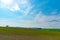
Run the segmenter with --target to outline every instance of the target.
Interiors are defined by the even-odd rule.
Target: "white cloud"
[[[20,9],[18,3],[14,0],[1,0],[0,3],[0,8],[5,9],[9,9],[11,11],[18,11]]]
[[[8,8],[12,11],[19,11],[20,9],[18,5],[19,4],[16,4],[14,5],[10,8]]]
[[[60,23],[59,19],[60,21],[60,16],[58,15],[45,16],[45,15],[40,12],[35,18],[34,20],[35,24],[39,27],[41,27],[46,28],[44,27],[49,28],[55,28],[53,27],[58,28],[60,27]],[[55,20],[55,21],[54,22],[54,20]],[[57,22],[56,23],[56,21],[57,21]]]
[[[42,12],[39,12],[39,14],[37,14],[34,20],[36,22],[45,22],[45,17],[47,17],[43,15]]]
[[[20,0],[20,3],[23,4],[27,4],[28,0]]]
[[[17,20],[13,22],[11,22],[11,20],[6,20],[6,19],[0,19],[0,25],[4,25],[5,26],[5,25],[10,25],[10,26],[20,26],[20,27],[33,28],[34,27],[34,28],[40,28],[41,27],[41,28],[53,28],[54,27],[54,28],[60,28],[60,23],[59,20],[60,20],[60,16],[54,16],[54,15],[53,16],[45,16],[42,11],[39,12],[39,14],[36,15],[36,17],[34,18],[34,20],[23,20],[23,19],[17,18]],[[58,22],[56,22],[52,20],[57,20]],[[15,20],[15,19],[14,19]],[[9,22],[10,21],[10,22]]]
[[[13,0],[0,0],[0,8],[7,8],[11,6],[15,1]]]
[[[23,15],[27,15],[28,12],[29,14],[30,8],[32,8],[29,3],[28,0],[16,0],[18,1],[14,0],[0,0],[0,8],[7,9],[8,9],[13,12],[15,11],[19,11],[23,13],[25,14]],[[22,10],[22,8],[27,8],[24,10]],[[23,7],[18,7],[21,6]]]
[[[6,5],[11,5],[9,4],[13,3],[13,0],[1,0],[2,3]]]
[[[34,6],[28,6],[24,12],[23,10],[24,16],[28,15],[33,7]]]
[[[52,16],[45,16],[45,15],[44,16],[42,11],[39,12],[39,13],[37,13],[36,17],[34,18],[34,20],[24,20],[22,18],[29,14],[28,13],[30,13],[30,11],[31,11],[31,15],[33,15],[35,13],[36,10],[31,11],[32,8],[33,8],[35,5],[33,5],[33,6],[29,4],[27,0],[18,0],[18,3],[15,1],[14,2],[12,0],[9,1],[8,0],[5,1],[4,0],[0,3],[0,8],[5,8],[8,9],[13,12],[15,11],[21,11],[23,13],[24,16],[22,17],[21,16],[17,18],[17,22],[8,22],[12,20],[0,19],[0,25],[11,25],[11,26],[20,26],[20,27],[42,27],[42,28],[52,28],[52,27],[60,27],[60,22],[59,21],[60,20],[60,15],[58,16],[58,15],[53,15],[57,13],[57,11],[52,11],[51,14],[53,14]],[[37,7],[40,7],[46,4],[47,2],[42,2],[42,3],[40,3],[40,5],[37,5]],[[21,6],[23,4],[23,6],[26,8],[25,10],[22,10],[22,8],[18,7]],[[52,20],[55,20],[59,22],[56,22]],[[20,3],[18,4],[18,3]],[[10,5],[10,4],[12,4]],[[7,6],[7,5],[9,5]],[[27,16],[28,17],[28,16]]]

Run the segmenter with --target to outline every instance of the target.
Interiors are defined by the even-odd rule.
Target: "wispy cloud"
[[[18,5],[19,4],[17,4],[13,5],[10,9],[9,7],[9,10],[14,12],[15,11],[19,11],[20,9]]]
[[[3,1],[0,0],[0,8],[5,9],[5,10],[8,9],[9,10],[9,14],[8,11],[7,12],[5,11],[6,13],[5,13],[6,15],[11,16],[12,15],[12,17],[15,17],[15,18],[11,18],[11,19],[8,17],[8,19],[5,19],[5,18],[2,19],[0,18],[0,25],[6,25],[7,24],[7,25],[11,25],[11,26],[20,26],[20,27],[35,27],[35,28],[42,27],[42,28],[53,28],[53,27],[60,27],[60,15],[56,15],[58,13],[58,10],[57,9],[55,10],[55,9],[50,12],[51,15],[47,16],[47,15],[44,15],[44,12],[42,11],[43,9],[42,9],[43,6],[48,3],[48,1],[43,1],[35,4],[35,3],[34,4],[31,4],[31,2],[29,2],[29,0],[14,0],[12,1],[12,0],[9,1],[7,0],[6,1],[3,0]],[[19,16],[17,16],[15,17],[15,15],[19,14]],[[20,14],[24,14],[20,16]],[[46,7],[46,6],[45,6]],[[17,12],[17,13],[16,12]],[[16,14],[15,14],[16,13]]]
[[[54,27],[59,28],[60,27],[59,23],[60,25],[60,16],[56,15],[46,16],[40,12],[35,18],[34,20],[35,20],[36,25],[42,27],[53,28]]]

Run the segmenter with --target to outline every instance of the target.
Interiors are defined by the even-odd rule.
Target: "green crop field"
[[[4,27],[0,27],[0,39],[3,40],[60,40],[60,30],[54,29],[48,29],[50,30],[46,29],[39,29],[41,30],[37,29],[38,30],[27,28],[14,28]]]

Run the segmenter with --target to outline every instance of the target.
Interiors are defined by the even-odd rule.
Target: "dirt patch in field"
[[[60,38],[57,36],[48,36],[46,35],[36,36],[24,35],[12,35],[0,34],[0,40],[60,40]]]

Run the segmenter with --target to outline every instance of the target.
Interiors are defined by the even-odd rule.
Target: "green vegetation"
[[[36,28],[38,29],[34,28],[36,29],[32,28],[17,28],[5,27],[0,27],[0,39],[5,40],[60,40],[60,29],[48,29]]]
[[[55,30],[51,30],[50,28],[50,30],[46,29],[39,29],[41,30],[36,29],[38,30],[26,28],[14,28],[4,27],[0,27],[0,34],[11,34],[24,35],[45,35],[56,36],[60,36],[60,30],[58,31],[57,29],[57,32],[55,28]]]

